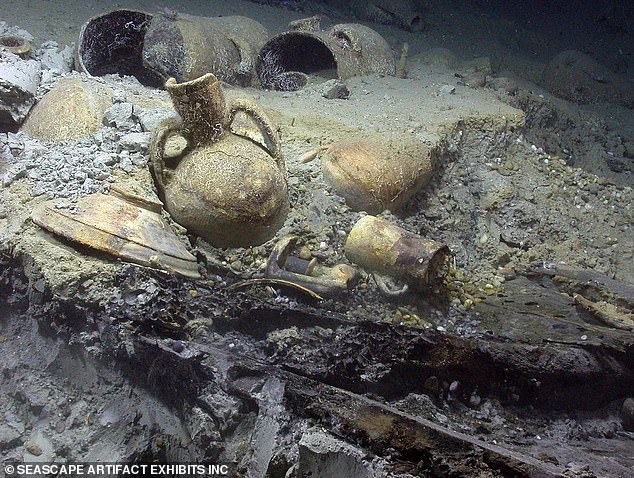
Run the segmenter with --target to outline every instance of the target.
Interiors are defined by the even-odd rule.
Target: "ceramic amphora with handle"
[[[260,244],[273,237],[285,221],[289,208],[285,166],[277,133],[263,112],[249,100],[234,100],[228,107],[219,81],[213,74],[207,74],[197,79],[181,84],[170,78],[165,85],[182,120],[168,120],[157,127],[150,148],[150,158],[158,189],[168,211],[175,221],[216,247],[243,247]],[[170,136],[179,134],[188,141],[188,148],[174,169],[166,167],[164,156],[165,145]],[[250,138],[233,133],[229,127],[239,112],[246,114],[257,126],[264,140],[264,145]]]

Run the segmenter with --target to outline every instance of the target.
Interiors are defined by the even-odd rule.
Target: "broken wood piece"
[[[398,66],[396,76],[398,78],[403,79],[407,77],[407,63],[409,51],[409,44],[406,42],[404,42],[401,52]]]
[[[561,289],[570,294],[581,293],[585,296],[599,296],[605,300],[630,308],[634,308],[634,284],[612,278],[593,270],[577,269],[563,265],[551,264],[541,262],[532,266],[529,270],[521,273],[527,277],[547,277]]]
[[[634,331],[634,314],[623,309],[603,301],[594,302],[586,298],[580,294],[574,293],[573,297],[575,304],[583,310],[589,313],[595,318],[607,326],[618,329]]]
[[[278,381],[283,392],[286,404],[300,417],[315,419],[329,432],[369,448],[379,455],[399,453],[403,462],[409,462],[413,465],[421,460],[432,468],[435,462],[460,467],[465,476],[474,476],[484,463],[504,476],[552,478],[561,476],[562,470],[554,465],[450,429],[425,418],[407,413],[390,405],[292,372],[237,352],[229,352],[212,345],[192,344],[192,348],[210,358],[210,363],[225,363],[228,378],[233,377],[227,384],[228,389],[237,395],[255,399],[252,380],[243,382],[235,377],[266,377],[270,381],[273,377]],[[136,338],[147,346],[151,346],[153,342],[141,337]],[[154,347],[161,347],[155,340]]]
[[[299,291],[317,300],[324,300],[321,296],[310,289],[291,281],[273,278],[257,278],[253,279],[249,279],[235,283],[228,287],[229,290],[242,288],[254,285],[275,285],[289,287]]]
[[[384,403],[303,377],[296,376],[286,381],[286,396],[297,414],[318,420],[321,425],[335,433],[367,446],[379,455],[385,455],[395,450],[405,457],[429,463],[460,463],[465,476],[475,476],[477,463],[484,463],[504,476],[531,477],[560,477],[562,470],[555,466],[533,458],[452,430],[427,419],[406,413]],[[469,470],[469,461],[474,468]]]

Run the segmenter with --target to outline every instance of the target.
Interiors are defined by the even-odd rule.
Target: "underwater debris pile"
[[[1,172],[24,161],[26,173],[7,176],[0,206],[0,339],[11,351],[0,378],[8,427],[1,427],[0,450],[11,460],[39,459],[98,460],[210,460],[231,462],[242,474],[296,477],[325,470],[331,475],[408,477],[443,473],[493,477],[508,474],[625,476],[632,466],[628,435],[633,351],[631,330],[622,321],[634,307],[631,230],[633,193],[624,169],[609,176],[556,152],[548,141],[566,121],[560,101],[530,85],[493,77],[489,61],[479,70],[455,59],[444,66],[421,66],[413,43],[405,79],[376,75],[339,79],[349,93],[344,101],[322,95],[327,72],[310,72],[311,80],[303,89],[283,92],[227,88],[227,98],[249,93],[266,112],[280,137],[288,172],[289,214],[274,238],[258,246],[217,249],[165,219],[205,278],[197,281],[133,265],[53,237],[30,221],[48,193],[32,196],[35,187],[61,195],[55,176],[39,169],[80,170],[101,152],[114,155],[101,186],[126,180],[153,197],[157,192],[145,162],[148,134],[163,118],[175,115],[165,93],[141,87],[134,78],[103,80],[115,86],[112,106],[89,139],[49,144],[26,141],[23,133],[3,135]],[[356,223],[373,219],[353,209],[324,178],[327,156],[306,164],[300,161],[307,153],[347,139],[403,135],[414,138],[430,150],[431,174],[399,210],[379,212],[380,220],[411,239],[431,238],[451,252],[444,281],[399,293],[401,268],[389,280],[349,263],[345,248]],[[352,268],[350,284],[336,275],[341,293],[323,298],[269,279],[284,272],[340,271],[339,265]],[[250,119],[236,116],[232,131],[266,147]],[[575,145],[575,154],[589,153],[590,136],[580,127],[581,117],[575,134],[589,137]],[[185,147],[183,137],[180,148],[164,155],[171,173]],[[80,196],[85,182],[71,178],[66,186]],[[118,167],[134,153],[140,164]],[[337,43],[349,49],[355,42],[340,36]],[[561,145],[576,135],[561,129]],[[617,130],[602,122],[598,135]],[[534,111],[552,111],[551,122]],[[27,150],[51,149],[31,158]],[[152,257],[149,265],[160,269],[160,258]],[[606,143],[596,144],[597,150],[611,151]],[[230,129],[224,124],[212,136]]]

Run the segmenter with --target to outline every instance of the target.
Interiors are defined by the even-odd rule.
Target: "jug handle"
[[[164,174],[165,164],[163,156],[166,143],[169,137],[174,133],[182,131],[182,123],[175,118],[169,118],[159,123],[156,128],[149,147],[149,158],[153,171],[160,197],[163,198],[165,193],[165,176]]]
[[[279,169],[284,172],[286,178],[286,169],[279,138],[266,114],[262,110],[249,100],[241,99],[235,99],[230,105],[228,113],[228,118],[226,124],[230,125],[238,112],[243,112],[252,119],[259,129],[263,137],[266,144],[266,148],[275,161]]]

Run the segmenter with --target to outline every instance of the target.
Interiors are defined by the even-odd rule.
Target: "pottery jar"
[[[260,244],[273,237],[284,222],[289,209],[285,166],[277,134],[266,116],[258,107],[248,100],[235,100],[227,107],[219,80],[211,73],[182,84],[170,78],[165,85],[182,120],[169,120],[158,127],[150,146],[150,158],[159,193],[174,220],[215,247],[243,247]],[[173,169],[165,166],[164,151],[167,140],[174,134],[179,134],[187,140],[189,147]],[[257,126],[266,145],[244,136],[233,133],[230,126],[238,112],[246,114]]]

